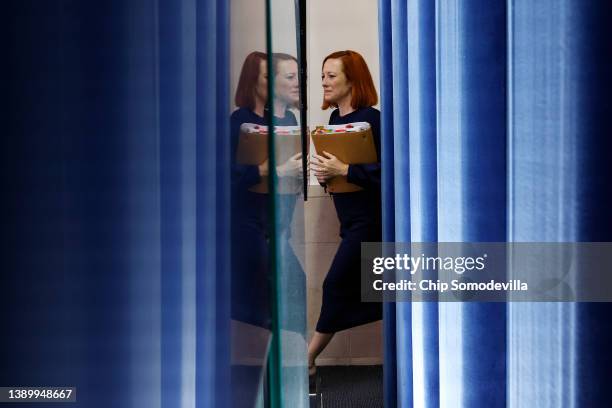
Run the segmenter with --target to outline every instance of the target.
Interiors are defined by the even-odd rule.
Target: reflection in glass
[[[303,235],[303,218],[304,210],[301,198],[302,186],[302,149],[300,128],[296,126],[287,129],[275,127],[275,156],[279,165],[277,166],[276,203],[275,211],[277,240],[277,275],[279,291],[278,296],[280,308],[279,313],[279,326],[281,330],[281,345],[284,358],[283,362],[296,368],[302,365],[299,359],[305,347],[306,313],[305,302],[306,275],[295,253],[293,242],[299,242]],[[279,118],[293,113],[287,109],[299,107],[299,99],[298,64],[296,58],[288,54],[274,53],[272,57],[275,76],[274,89],[274,122],[278,124]],[[287,380],[293,376],[287,376]]]
[[[272,343],[271,355],[278,373],[271,376],[271,389],[273,401],[282,406],[299,408],[308,406],[306,319],[306,276],[304,270],[304,220],[302,158],[302,148],[301,129],[288,130],[276,127],[272,147],[277,170],[274,181],[274,263],[277,313],[273,314],[276,339]],[[281,125],[279,119],[291,113],[294,117],[300,117],[300,91],[298,55],[296,10],[297,2],[268,0],[270,9],[269,42],[271,57],[271,69],[274,73],[270,99],[274,114],[272,118],[275,126]]]
[[[267,107],[267,72],[266,53],[252,52],[245,59],[238,84],[235,101],[238,108],[230,115],[233,159],[232,168],[232,254],[232,299],[232,319],[269,330],[271,326],[270,317],[270,292],[268,274],[270,228],[268,182],[269,171],[268,148],[268,131],[269,111]],[[286,108],[296,105],[299,99],[299,88],[297,84],[297,61],[291,56],[282,54],[273,56],[275,71],[275,89],[279,96],[275,101],[274,122],[281,137],[289,140],[283,140],[283,149],[278,151],[277,158],[288,152],[288,156],[283,160],[277,160],[276,173],[280,184],[292,186],[300,185],[294,180],[301,180],[301,156],[296,116]],[[296,188],[278,188],[292,192],[282,196],[288,211],[282,211],[280,218],[281,232],[286,235],[296,199]]]
[[[302,160],[300,131],[295,114],[290,110],[299,104],[298,66],[296,58],[287,54],[273,54],[272,59],[275,96],[273,114],[271,119],[267,91],[268,83],[267,54],[255,51],[248,54],[243,63],[236,90],[235,103],[237,108],[230,117],[233,161],[231,170],[232,312],[234,327],[234,350],[233,380],[242,391],[241,396],[236,395],[235,406],[252,401],[251,393],[260,385],[272,324],[272,300],[284,296],[272,293],[270,238],[276,233],[277,251],[284,264],[278,271],[282,274],[281,287],[305,297],[305,274],[289,242],[292,235],[291,226],[302,183]],[[280,327],[298,335],[300,347],[304,350],[305,310],[303,303],[299,308],[280,306]],[[277,143],[275,153],[275,186],[277,205],[274,221],[270,217],[269,169],[268,148],[269,136],[268,125],[274,123]],[[259,375],[251,374],[257,370],[261,371]]]
[[[231,192],[232,370],[233,407],[251,407],[259,404],[277,406],[305,407],[308,403],[306,373],[306,280],[303,266],[304,232],[302,131],[298,123],[300,100],[299,66],[297,56],[295,11],[293,2],[269,2],[270,17],[266,20],[261,9],[246,0],[236,0],[232,5],[232,46],[230,51],[234,69],[232,86],[235,91],[234,110],[231,116]],[[257,32],[266,28],[269,41],[266,48]]]
[[[238,152],[242,124],[251,124],[254,130],[266,126],[265,107],[267,99],[267,81],[266,54],[259,52],[252,52],[246,58],[241,72],[235,99],[238,109],[233,112],[230,119],[233,157],[236,161],[232,165],[231,179],[232,215],[231,224],[232,258],[232,318],[236,320],[266,329],[270,328],[269,288],[267,282],[268,259],[267,244],[268,235],[267,208],[267,195],[261,192],[262,178],[267,175],[267,166],[258,164],[251,159],[260,152],[246,150],[244,143],[240,144],[241,152]],[[240,153],[243,159],[238,161],[236,157]]]
[[[265,107],[267,102],[267,57],[265,53],[255,51],[247,54],[241,69],[236,90],[235,101],[237,108],[230,116],[231,158],[231,291],[232,343],[232,389],[236,391],[233,395],[232,407],[252,406],[262,387],[262,378],[266,362],[270,333],[270,289],[268,275],[268,199],[262,191],[262,179],[266,176],[267,166],[261,166],[253,157],[255,153],[240,143],[241,133],[243,137],[248,135],[240,130],[248,123],[251,128],[266,127]]]

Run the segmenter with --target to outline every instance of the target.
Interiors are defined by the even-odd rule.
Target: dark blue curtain
[[[1,273],[0,294],[1,313],[0,382],[3,386],[77,386],[77,407],[228,407],[231,401],[230,362],[229,222],[228,69],[228,6],[226,1],[152,0],[85,2],[73,0],[21,1],[2,2],[2,128]]]
[[[605,180],[610,171],[608,161],[611,107],[609,102],[610,64],[610,7],[605,1],[469,1],[379,0],[384,171],[383,176],[384,240],[409,242],[610,241],[612,217],[609,212],[612,187]],[[603,384],[610,373],[610,354],[602,345],[612,339],[612,333],[603,317],[609,310],[607,304],[398,303],[385,305],[385,407],[510,407],[608,406],[610,397],[595,384]]]

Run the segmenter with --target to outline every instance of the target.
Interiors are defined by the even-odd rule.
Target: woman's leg
[[[334,335],[334,333],[322,333],[315,331],[308,348],[308,357],[309,375],[311,370],[314,370],[315,361],[317,357],[324,349],[329,343]]]

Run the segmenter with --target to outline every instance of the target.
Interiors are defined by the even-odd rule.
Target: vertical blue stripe
[[[610,150],[610,111],[607,92],[610,88],[610,27],[611,7],[608,2],[546,1],[535,3],[516,0],[511,7],[512,37],[510,53],[512,111],[509,118],[512,168],[510,195],[511,239],[519,241],[610,241],[610,183],[604,181],[609,173],[606,155]],[[611,405],[610,396],[603,383],[609,375],[610,343],[612,333],[605,321],[611,310],[608,304],[510,304],[509,335],[509,380],[508,407],[520,407],[527,403],[540,407],[566,406],[573,407]]]
[[[410,210],[411,237],[413,242],[437,242],[437,154],[436,77],[436,69],[435,2],[427,1],[408,2],[407,16],[408,44],[408,61],[407,70],[409,86],[409,129],[409,141],[410,167],[409,178],[404,182],[410,186]],[[413,386],[414,406],[438,408],[439,404],[438,303],[417,302],[412,304]]]
[[[506,82],[507,78],[506,45],[506,2],[502,0],[495,1],[473,0],[462,3],[460,40],[463,58],[462,71],[462,129],[463,157],[462,176],[464,180],[464,235],[461,241],[472,242],[498,242],[506,240]],[[464,363],[463,367],[464,383],[463,405],[471,407],[506,407],[506,305],[502,303],[492,304],[469,303],[464,305],[463,340]]]
[[[228,232],[229,218],[229,174],[227,170],[229,161],[229,102],[228,97],[229,87],[227,74],[229,63],[227,47],[229,16],[226,2],[221,0],[211,1],[198,1],[196,8],[197,24],[197,52],[196,97],[197,113],[196,126],[197,142],[196,151],[198,156],[197,169],[197,259],[197,296],[196,303],[197,323],[196,368],[196,407],[227,406],[231,400],[230,375],[230,312]]]
[[[392,73],[393,55],[393,50],[391,46],[392,36],[391,30],[379,30],[379,34],[381,105],[381,134],[382,144],[381,148],[382,162],[382,203],[383,241],[393,242],[395,238],[394,176],[393,123],[393,77]],[[396,338],[396,304],[389,302],[383,304],[383,319],[384,365],[383,370],[384,406],[388,408],[397,408],[397,361]],[[390,2],[385,0],[379,0],[379,27],[391,27],[391,11]]]
[[[182,131],[181,112],[184,106],[181,94],[182,57],[171,36],[174,27],[181,23],[181,3],[159,0],[159,33],[160,125],[160,174],[161,196],[161,315],[162,322],[161,345],[161,406],[165,408],[174,406],[177,401],[181,401],[182,371],[182,295],[183,285],[181,272],[183,268],[183,229],[182,220],[187,214],[183,213],[184,204],[183,199],[182,170],[180,164],[184,158],[182,148],[186,138]]]
[[[410,202],[410,192],[407,180],[410,168],[408,144],[404,143],[396,130],[408,133],[408,106],[408,77],[405,69],[408,63],[408,42],[406,21],[407,17],[407,9],[406,2],[399,0],[392,0],[391,5],[391,41],[393,53],[392,75],[394,88],[393,97],[393,121],[394,137],[393,141],[394,187],[395,231],[395,240],[399,242],[410,242],[410,211],[402,211],[397,209],[409,208]],[[412,325],[411,304],[407,302],[396,304],[396,324],[398,329],[396,333],[397,363],[397,403],[399,407],[411,407],[413,403],[412,383],[413,379],[412,370],[412,333],[409,329]]]

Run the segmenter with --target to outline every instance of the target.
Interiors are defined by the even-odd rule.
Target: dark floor
[[[318,367],[318,374],[320,377],[320,386],[319,390],[322,396],[322,408],[374,408],[383,407],[383,373],[382,366],[326,366],[322,367]]]

